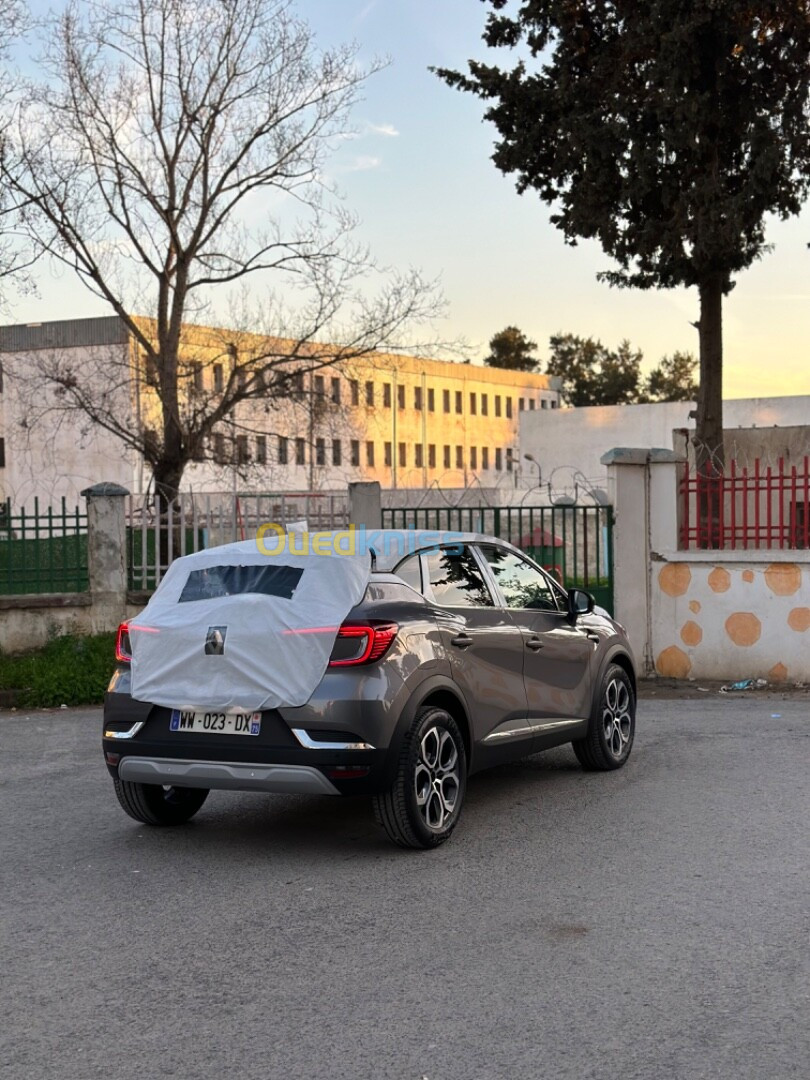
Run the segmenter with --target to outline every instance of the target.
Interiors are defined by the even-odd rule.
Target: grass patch
[[[64,636],[55,638],[39,650],[17,655],[0,655],[0,690],[16,691],[16,705],[25,708],[41,708],[102,703],[114,666],[115,633],[109,633],[91,636]]]

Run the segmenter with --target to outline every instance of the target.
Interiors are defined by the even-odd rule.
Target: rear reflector
[[[382,624],[344,625],[339,628],[329,665],[331,667],[353,666],[371,663],[380,659],[392,644],[398,632],[398,625],[394,623]]]
[[[120,759],[120,754],[115,753],[107,751],[105,754],[106,763],[110,766],[118,766]]]

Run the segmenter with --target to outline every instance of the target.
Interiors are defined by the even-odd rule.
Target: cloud
[[[348,171],[353,172],[372,170],[379,167],[382,163],[381,159],[377,157],[369,155],[361,155],[354,158],[352,164],[348,166]]]
[[[400,133],[391,123],[378,124],[369,123],[368,128],[372,133],[386,137],[398,137]]]

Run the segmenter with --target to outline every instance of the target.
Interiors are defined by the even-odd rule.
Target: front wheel
[[[125,781],[115,778],[113,782],[118,800],[121,806],[130,817],[145,824],[163,826],[183,824],[192,818],[202,806],[208,795],[208,789],[177,787],[145,784]]]
[[[375,816],[391,840],[402,847],[420,849],[434,848],[447,840],[458,822],[466,787],[466,756],[463,738],[455,719],[445,710],[429,706],[420,710],[403,742],[395,780],[387,791],[373,797]]]
[[[596,771],[605,771],[619,768],[624,765],[630,754],[634,738],[636,701],[631,681],[625,670],[619,665],[611,664],[604,675],[599,695],[596,701],[586,737],[571,744],[581,765],[586,769]]]

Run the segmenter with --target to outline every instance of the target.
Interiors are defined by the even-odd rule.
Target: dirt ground
[[[730,700],[756,698],[770,701],[787,700],[806,700],[810,707],[810,686],[788,683],[773,683],[764,688],[722,693],[721,688],[728,683],[718,680],[679,680],[659,678],[639,680],[638,689],[640,698],[677,699],[700,699],[709,696],[721,696]]]

